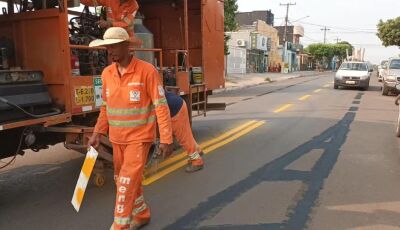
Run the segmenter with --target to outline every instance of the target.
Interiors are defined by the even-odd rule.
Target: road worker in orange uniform
[[[120,27],[126,29],[131,38],[134,34],[134,22],[135,16],[139,8],[138,4],[136,0],[81,0],[80,2],[85,5],[97,7],[98,6],[105,6],[107,11],[107,20],[101,19],[98,23],[99,27],[105,29],[112,27]]]
[[[95,40],[90,43],[90,47],[102,46],[106,47],[113,64],[105,68],[102,74],[102,90],[103,106],[101,106],[100,114],[92,136],[87,144],[95,147],[99,146],[100,135],[109,134],[109,139],[113,146],[114,176],[117,189],[114,217],[113,229],[137,229],[150,222],[150,210],[143,199],[142,180],[142,174],[149,150],[156,137],[156,122],[157,120],[160,136],[160,143],[159,150],[165,157],[172,153],[171,145],[173,141],[170,114],[161,81],[157,70],[150,64],[131,56],[129,49],[131,39],[125,29],[118,27],[111,27],[104,33],[104,40]]]
[[[204,163],[202,157],[203,153],[200,147],[196,142],[193,136],[191,127],[189,119],[187,106],[184,100],[179,96],[169,92],[165,93],[171,117],[173,134],[176,139],[181,146],[185,149],[188,155],[188,165],[185,170],[188,174],[203,169]]]

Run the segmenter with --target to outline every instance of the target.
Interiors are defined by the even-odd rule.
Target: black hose
[[[52,108],[53,112],[42,114],[34,114],[30,113],[24,109],[17,105],[9,101],[3,97],[0,97],[0,101],[16,109],[21,111],[22,112],[27,115],[34,118],[41,118],[49,116],[56,115],[61,113],[61,110],[56,108]]]
[[[0,165],[0,169],[3,169],[10,165],[15,161],[17,156],[21,150],[23,141],[23,137],[25,136],[25,132],[27,129],[27,127],[25,127],[22,132],[20,138],[18,146],[16,152],[10,161],[1,166]]]

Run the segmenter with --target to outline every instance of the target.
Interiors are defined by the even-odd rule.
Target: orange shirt
[[[111,23],[113,27],[121,27],[127,30],[127,31],[132,38],[134,32],[134,20],[136,13],[139,8],[138,4],[136,0],[129,0],[120,5],[120,2],[117,0],[81,0],[80,2],[85,5],[92,6],[105,6],[107,9],[107,21]]]
[[[173,141],[170,114],[159,74],[153,65],[133,57],[131,62],[124,73],[120,78],[116,62],[105,68],[102,74],[102,82],[103,90],[102,95],[103,101],[103,105],[100,110],[100,114],[94,132],[106,134],[108,130],[110,141],[117,144],[125,144],[143,142],[153,142],[156,136],[156,119],[158,123],[160,132],[160,142],[166,144],[171,144]]]

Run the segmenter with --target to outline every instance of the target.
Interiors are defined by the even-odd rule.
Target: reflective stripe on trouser
[[[117,189],[116,194],[116,201],[114,215],[114,229],[118,230],[121,229],[128,229],[132,220],[139,222],[147,221],[150,217],[150,210],[144,202],[142,184],[142,179],[143,171],[149,149],[150,149],[151,143],[132,143],[134,144],[123,145],[113,144],[114,175]]]
[[[187,107],[185,102],[184,102],[179,112],[171,119],[173,135],[174,135],[180,145],[187,151],[189,159],[193,165],[203,165],[203,160],[199,154],[201,150],[199,146],[196,142],[193,136],[192,131],[189,120],[188,112]]]

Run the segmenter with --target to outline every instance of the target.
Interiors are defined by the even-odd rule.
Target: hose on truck
[[[0,97],[0,101],[16,109],[33,118],[41,118],[49,116],[56,115],[61,113],[61,110],[56,108],[52,108],[53,112],[42,114],[34,114],[30,113],[21,107],[9,101],[3,97]]]
[[[10,165],[15,161],[17,156],[21,150],[24,136],[25,136],[25,132],[27,129],[27,127],[25,127],[22,132],[20,138],[18,146],[16,152],[12,158],[6,163],[3,164],[5,165],[0,166],[0,170],[4,168],[5,168]]]
[[[24,109],[17,105],[9,101],[3,97],[0,97],[0,101],[16,109],[33,118],[41,118],[49,116],[56,115],[61,113],[61,110],[56,108],[52,108],[53,112],[42,114],[34,114],[30,113]],[[16,150],[16,152],[10,161],[1,166],[0,165],[0,169],[2,169],[8,166],[14,162],[17,156],[21,150],[24,136],[26,135],[25,131],[27,130],[27,127],[25,127],[22,132],[21,135],[18,146]]]

